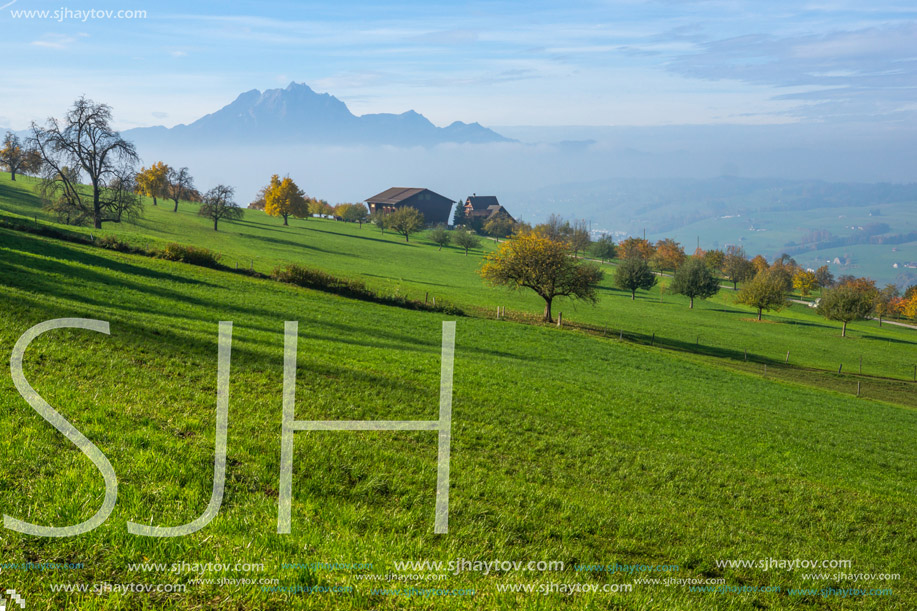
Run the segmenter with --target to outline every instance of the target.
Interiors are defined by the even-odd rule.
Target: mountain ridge
[[[129,129],[123,132],[124,136],[142,145],[192,142],[198,145],[202,142],[242,144],[357,144],[390,145],[398,147],[429,146],[446,143],[489,143],[514,141],[476,123],[453,122],[445,127],[438,127],[421,114],[411,109],[401,114],[383,113],[354,115],[345,103],[329,93],[317,93],[304,83],[291,82],[285,89],[253,89],[242,93],[227,105],[188,124],[180,124],[170,128],[159,126]]]

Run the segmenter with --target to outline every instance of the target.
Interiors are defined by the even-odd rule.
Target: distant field
[[[24,366],[29,382],[108,455],[120,479],[118,506],[103,527],[80,537],[51,541],[5,532],[0,542],[4,562],[82,562],[80,571],[3,571],[4,580],[26,596],[30,609],[403,609],[650,609],[905,609],[917,604],[914,549],[917,410],[781,382],[717,366],[714,360],[534,325],[461,316],[457,321],[450,535],[432,535],[436,444],[432,433],[296,433],[292,535],[276,535],[284,320],[300,320],[297,419],[427,419],[436,417],[441,315],[369,304],[246,277],[0,230],[0,352],[8,355],[19,334],[40,321],[65,316],[110,320],[111,336],[81,331],[54,332],[35,341]],[[99,505],[103,489],[97,470],[19,398],[8,375],[0,377],[0,504],[7,515],[60,526],[87,518]],[[218,517],[199,533],[178,539],[149,539],[126,534],[126,520],[172,526],[194,519],[208,502],[212,475],[217,321],[234,321],[226,496]],[[408,583],[404,586],[474,590],[474,596],[426,598],[384,594],[364,576],[396,573],[395,561],[460,559],[561,561],[564,571],[461,573],[436,582]],[[862,586],[846,579],[806,580],[805,571],[717,568],[717,559],[851,559],[853,573],[900,573],[890,596],[825,597],[787,589]],[[782,588],[780,593],[703,593],[682,585],[648,585],[635,580],[655,575],[576,571],[575,564],[677,565],[669,577],[738,586]],[[186,584],[183,594],[54,594],[52,583]],[[628,594],[500,594],[499,587],[552,583],[633,584]],[[129,563],[182,563],[264,563],[264,571],[209,573],[131,571]],[[200,585],[192,579],[277,579],[276,587],[352,586],[347,594],[282,594],[254,585]],[[369,571],[284,569],[284,563],[373,563]],[[835,339],[835,329],[814,329],[824,344]],[[674,318],[687,309],[666,304],[658,310]],[[899,331],[893,351],[908,347]],[[288,231],[322,236],[299,225]],[[690,314],[714,316],[713,306]],[[869,345],[862,335],[847,344]]]
[[[876,223],[887,223],[890,228],[887,234],[906,234],[917,230],[917,205],[913,202],[870,205],[865,201],[863,206],[851,206],[805,210],[785,210],[707,219],[655,237],[672,237],[693,248],[699,236],[702,248],[724,248],[728,244],[741,244],[751,256],[760,253],[772,258],[790,249],[789,242],[799,244],[804,236],[812,230],[825,230],[838,237],[848,237],[856,235],[861,227]],[[917,240],[900,244],[864,244],[809,250],[793,255],[799,264],[814,269],[826,263],[835,275],[848,274],[871,277],[882,283],[917,283],[917,269],[906,269],[902,266],[908,262],[917,263]],[[833,262],[837,256],[844,262],[848,257],[851,263],[838,265]],[[878,216],[870,216],[870,211],[879,211]],[[900,264],[896,270],[892,265],[896,263]]]

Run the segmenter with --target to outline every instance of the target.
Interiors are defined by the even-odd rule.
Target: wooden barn
[[[391,212],[402,207],[412,207],[418,210],[424,217],[426,224],[430,225],[443,224],[449,224],[453,201],[426,188],[407,188],[393,187],[365,200],[371,214],[377,212]]]

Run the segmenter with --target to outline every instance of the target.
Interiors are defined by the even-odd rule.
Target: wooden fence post
[[[786,354],[785,365],[789,364],[788,363],[789,357],[790,352],[788,350]]]
[[[562,312],[559,312],[558,315],[557,323],[557,327],[562,327]]]

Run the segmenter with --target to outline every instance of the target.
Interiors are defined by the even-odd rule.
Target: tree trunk
[[[218,219],[214,219],[214,231],[218,231]]]
[[[159,205],[157,203],[157,197],[155,196],[152,197],[153,201],[153,205],[155,206]]]
[[[693,309],[694,303],[694,298],[692,297],[690,297],[690,303],[689,308],[692,309]]]
[[[405,234],[405,240],[407,244],[409,241],[409,234]]]
[[[737,281],[733,281],[734,287],[734,291],[738,290],[737,289]]]
[[[283,215],[284,221],[284,226],[288,226],[288,215],[286,214]]]
[[[846,337],[846,333],[847,323],[845,320],[842,324],[843,324],[842,329],[842,337]]]
[[[762,320],[762,308],[758,308],[758,313],[757,320],[760,321]]]
[[[552,307],[552,300],[548,298],[545,298],[546,305],[544,310],[543,321],[549,323],[553,322],[551,313]]]
[[[16,178],[16,171],[15,169],[11,167],[10,169],[11,177],[11,181],[15,182]]]
[[[882,326],[882,318],[881,314],[878,318],[878,322],[880,327]]]
[[[173,212],[177,212],[178,210],[178,205],[179,201],[176,197],[176,199],[174,199],[174,207]]]
[[[635,290],[632,290],[632,300],[635,300]]]
[[[98,184],[97,180],[93,180],[93,213],[94,229],[101,229],[102,225],[101,204]]]

